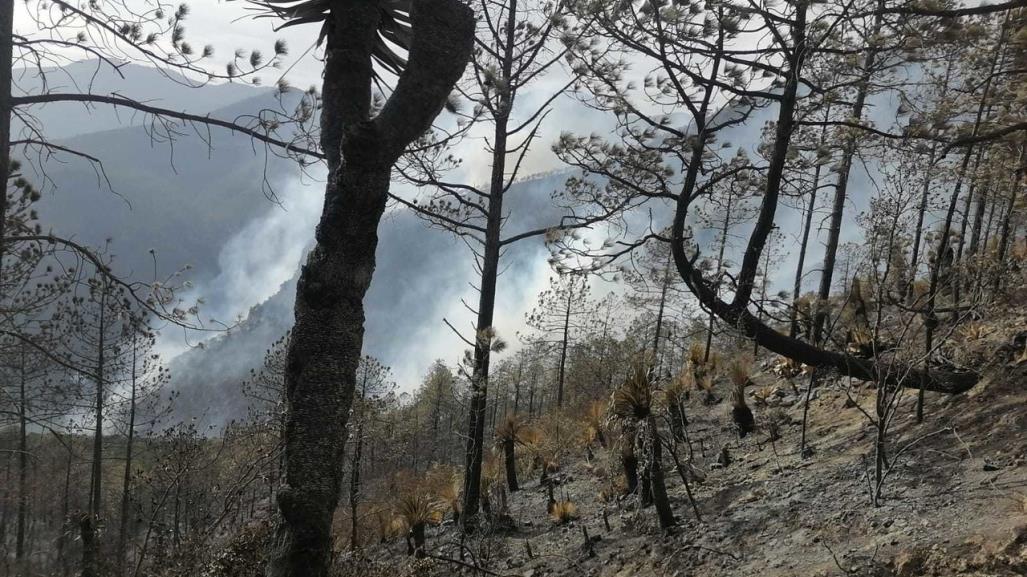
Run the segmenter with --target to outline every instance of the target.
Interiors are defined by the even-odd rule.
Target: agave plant
[[[409,50],[412,36],[410,14],[413,0],[377,0],[379,6],[380,16],[377,41],[372,54],[376,67],[398,76],[406,65],[406,58],[401,54]],[[286,21],[275,28],[277,30],[294,26],[309,24],[321,24],[318,45],[328,37],[331,8],[339,0],[249,0],[261,13],[258,17],[278,18]]]

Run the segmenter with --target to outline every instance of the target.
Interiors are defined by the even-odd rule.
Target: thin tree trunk
[[[715,272],[717,276],[715,282],[718,287],[720,283],[719,277],[722,269],[725,255],[727,238],[730,227],[731,214],[732,210],[733,193],[729,190],[725,211],[725,215],[721,231],[721,236],[717,259],[717,268]],[[709,312],[708,325],[704,353],[704,364],[709,362],[711,353],[712,341],[715,323],[715,315],[712,310]]]
[[[1027,170],[1027,139],[1022,144],[1017,174],[1013,181],[1013,185],[1010,189],[1009,196],[1002,221],[1000,237],[998,243],[997,263],[995,277],[993,283],[993,291],[997,294],[1001,287],[1004,271],[1005,260],[1011,232],[1011,222],[1021,183]]]
[[[60,570],[60,575],[65,575],[69,573],[68,568],[68,560],[66,556],[67,533],[71,530],[71,525],[69,516],[70,504],[70,491],[72,464],[74,455],[70,448],[68,449],[62,498],[62,504],[60,524],[60,532],[56,542],[56,550],[57,564]]]
[[[351,517],[351,529],[350,540],[351,550],[355,550],[359,547],[358,528],[358,508],[360,495],[361,471],[364,437],[364,428],[365,416],[364,411],[366,407],[370,368],[365,362],[357,415],[357,425],[355,442],[351,464],[351,471],[349,493],[349,501]]]
[[[360,491],[361,466],[363,447],[363,420],[361,419],[357,425],[355,445],[352,461],[349,497],[351,518],[351,537],[350,542],[351,550],[355,550],[359,547],[358,528],[358,510]]]
[[[818,159],[814,172],[808,206],[806,210],[800,247],[793,286],[793,292],[792,305],[790,313],[790,329],[789,336],[795,339],[798,333],[798,309],[795,304],[801,296],[802,282],[804,271],[804,266],[813,219],[815,213],[816,203],[823,164]],[[818,145],[818,151],[826,144],[827,130],[827,124],[822,127]],[[831,107],[829,103],[825,111],[825,123],[830,120],[830,113]]]
[[[979,250],[986,211],[989,204],[989,191],[991,184],[991,179],[989,174],[982,186],[982,190],[977,202],[974,214],[973,223],[971,230],[971,237],[967,255],[971,257],[977,254]]]
[[[503,443],[505,466],[505,470],[508,489],[511,493],[515,492],[519,490],[519,485],[517,477],[517,473],[515,447],[515,439],[505,439]]]
[[[823,338],[822,334],[827,318],[827,305],[833,284],[833,278],[850,175],[857,148],[857,134],[853,133],[845,141],[836,183],[823,266],[815,311],[812,343],[819,344]],[[875,15],[871,35],[872,43],[866,48],[866,58],[856,96],[852,108],[851,117],[857,122],[861,122],[877,56],[876,42],[883,24],[883,14],[879,13]],[[885,0],[879,0],[878,8],[883,9]]]
[[[26,366],[25,344],[20,346],[20,360],[19,369],[20,373],[19,388],[20,395],[18,415],[19,419],[18,492],[18,503],[16,537],[16,548],[15,557],[19,572],[25,569],[21,566],[25,556],[25,536],[28,502],[27,470],[28,466],[27,421]]]
[[[661,290],[653,340],[652,365],[653,369],[658,369],[658,363],[659,351],[667,294],[669,288],[672,262],[668,262],[664,271],[664,276],[661,285]]]
[[[103,440],[104,396],[105,370],[106,366],[106,312],[109,282],[105,276],[102,281],[103,285],[100,299],[96,377],[95,381],[96,389],[94,413],[95,425],[93,445],[90,506],[90,514],[94,516],[94,520],[99,520],[102,513],[102,462]]]
[[[85,514],[80,516],[78,524],[82,546],[82,562],[81,577],[98,577],[99,573],[98,560],[98,545],[96,541],[96,530],[95,517],[91,514]]]
[[[564,320],[559,365],[557,396],[557,409],[562,408],[564,394],[565,370],[570,330],[570,318],[573,304],[572,299],[574,291],[569,287]]]
[[[486,412],[494,313],[501,244],[501,230],[503,222],[503,205],[505,189],[509,114],[512,109],[515,96],[510,87],[514,71],[513,57],[516,46],[515,36],[518,24],[518,0],[509,0],[504,31],[501,78],[505,80],[499,91],[499,102],[495,109],[492,151],[492,162],[478,308],[477,313],[473,371],[471,377],[471,394],[467,444],[465,454],[464,492],[462,522],[465,531],[473,530],[480,505],[481,472],[484,449],[484,423]]]
[[[14,0],[0,0],[0,181],[6,194],[0,194],[0,285],[2,285],[2,263],[6,249],[2,240],[6,235],[6,220],[8,205],[6,192],[11,173],[11,118],[13,113],[12,102],[13,49],[14,39],[13,29],[14,17]]]
[[[938,319],[935,311],[942,269],[945,264],[944,254],[948,251],[952,251],[950,234],[958,200],[969,167],[973,152],[973,146],[968,146],[962,160],[941,231],[934,264],[931,268],[931,272],[927,303],[925,308],[924,367],[922,378],[926,381],[930,376],[930,360],[934,347],[934,332],[938,325]],[[981,98],[975,117],[972,134],[977,135],[988,106],[993,76],[1002,55],[1009,18],[1008,13],[990,63],[989,74],[983,86]],[[916,422],[921,423],[923,418],[925,395],[925,387],[921,387],[918,393],[916,405]]]
[[[662,463],[662,440],[656,427],[656,419],[650,416],[648,426],[652,444],[652,454],[649,466],[649,475],[653,502],[655,506],[660,527],[665,530],[676,524],[672,508],[668,497]]]
[[[129,413],[123,481],[120,522],[116,559],[119,575],[125,575],[125,556],[127,540],[132,475],[134,434],[136,411],[137,377],[137,335],[133,334],[132,343],[131,383]]]

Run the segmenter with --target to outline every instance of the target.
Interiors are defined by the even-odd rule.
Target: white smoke
[[[276,190],[278,201],[256,200],[267,204],[267,209],[262,215],[248,223],[227,241],[218,254],[218,274],[208,280],[201,280],[184,295],[185,302],[201,301],[200,312],[204,323],[213,326],[224,324],[231,326],[243,320],[251,307],[266,301],[296,274],[301,259],[312,242],[314,229],[323,203],[323,183],[310,179],[295,179]],[[189,330],[183,339],[180,332],[163,333],[159,347],[166,359],[185,351],[189,345],[222,333],[203,333]],[[254,359],[259,361],[262,351],[253,351]]]

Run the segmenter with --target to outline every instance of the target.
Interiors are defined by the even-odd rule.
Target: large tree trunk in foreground
[[[331,563],[331,522],[340,494],[345,433],[362,347],[364,318],[363,299],[374,273],[377,228],[386,203],[392,166],[407,145],[430,127],[469,60],[474,32],[473,12],[457,0],[415,0],[411,14],[413,34],[408,63],[393,93],[376,118],[370,118],[372,54],[381,21],[380,4],[370,0],[335,3],[329,16],[322,112],[322,146],[328,160],[329,173],[322,216],[316,232],[316,244],[302,269],[297,288],[294,327],[289,346],[286,371],[285,484],[277,494],[281,517],[268,569],[270,577],[325,577]]]

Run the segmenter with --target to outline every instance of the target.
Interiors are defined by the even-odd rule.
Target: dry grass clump
[[[435,464],[425,474],[421,486],[428,494],[433,495],[436,501],[443,506],[442,513],[448,510],[452,513],[454,520],[459,520],[461,512],[462,475],[456,467],[447,465]]]
[[[407,533],[408,529],[405,520],[395,514],[391,509],[380,509],[374,514],[374,519],[376,523],[376,533],[381,543],[387,542],[403,536]]]
[[[772,364],[769,370],[774,374],[786,378],[793,378],[802,375],[807,375],[812,371],[813,367],[802,363],[793,359],[779,356]]]
[[[699,390],[704,392],[703,402],[710,405],[717,400],[713,393],[716,375],[720,364],[720,358],[716,353],[711,352],[707,361],[705,357],[705,348],[703,344],[693,343],[690,347],[685,371],[687,388]]]
[[[504,474],[504,466],[502,458],[495,450],[487,452],[483,461],[481,479],[483,491],[501,482]]]
[[[551,475],[560,471],[561,456],[569,442],[573,441],[576,433],[574,427],[567,424],[570,420],[567,416],[557,413],[550,413],[535,421],[534,426],[526,429],[521,435],[521,442],[530,457],[530,470],[541,473],[541,481],[544,485]]]
[[[728,375],[731,382],[735,387],[744,387],[751,383],[750,379],[752,371],[753,359],[747,355],[740,355],[731,360],[728,369]]]
[[[690,392],[694,385],[690,372],[686,371],[682,371],[678,376],[670,380],[663,389],[664,398],[668,406],[680,406],[688,399]]]
[[[549,515],[552,520],[558,524],[565,524],[579,517],[577,506],[572,502],[568,500],[561,500],[551,504]]]
[[[594,442],[605,448],[607,445],[604,429],[604,422],[607,412],[607,404],[599,400],[591,402],[587,406],[584,415],[584,431],[586,442],[590,444]]]
[[[992,333],[993,329],[984,323],[973,321],[960,326],[957,330],[958,334],[964,342],[974,342],[984,339]]]

